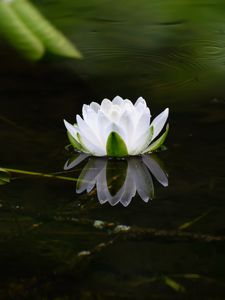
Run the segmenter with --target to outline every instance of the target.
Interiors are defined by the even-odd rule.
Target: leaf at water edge
[[[44,47],[42,43],[32,32],[24,23],[18,16],[11,6],[11,4],[0,0],[0,32],[11,45],[20,52],[21,52],[23,56],[31,60],[39,60],[43,56],[45,51]]]
[[[57,29],[42,15],[36,7],[26,0],[14,0],[11,5],[15,10],[20,17],[26,24],[30,29],[43,43],[48,51],[51,53],[62,56],[79,59],[83,57],[82,56],[78,49]]]

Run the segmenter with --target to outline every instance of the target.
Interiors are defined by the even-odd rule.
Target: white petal
[[[77,121],[80,132],[80,138],[85,148],[93,154],[97,156],[102,156],[106,154],[106,152],[104,148],[102,147],[101,146],[96,135],[90,128],[84,120],[78,115],[77,116]]]
[[[114,99],[112,101],[113,104],[116,105],[121,105],[122,101],[123,103],[123,98],[119,97],[121,96],[118,96],[114,97]]]
[[[134,105],[136,106],[140,103],[146,107],[146,102],[143,97],[139,97],[135,103]]]
[[[87,117],[87,112],[90,107],[89,105],[84,104],[82,108],[82,111],[83,117]]]
[[[108,116],[112,122],[117,123],[118,123],[119,119],[121,115],[121,112],[118,110],[115,109],[111,110],[109,114],[108,115]]]
[[[153,135],[152,140],[160,133],[164,126],[167,120],[169,113],[169,109],[167,108],[161,113],[153,120],[151,124],[154,128],[154,132]]]
[[[136,125],[135,136],[134,134],[135,139],[134,143],[136,143],[143,134],[149,129],[150,125],[150,112],[148,108],[146,108],[140,115]]]
[[[115,132],[119,134],[125,143],[127,147],[127,145],[128,137],[126,133],[122,127],[114,123],[111,123],[108,127],[107,129],[106,127],[106,133],[105,133],[107,137],[108,140],[109,135],[111,132]]]
[[[99,156],[105,156],[106,154],[106,150],[97,146],[98,145],[94,144],[87,139],[84,135],[80,135],[82,136],[80,137],[82,146],[86,148],[92,155]]]
[[[87,105],[83,105],[82,111],[83,117],[84,120],[87,124],[92,130],[93,131],[96,133],[97,125],[97,113],[90,108],[91,107]]]
[[[130,110],[133,109],[133,104],[129,99],[125,99],[124,102],[124,106],[125,104],[126,109]]]
[[[135,126],[133,120],[133,116],[126,111],[121,115],[119,122],[119,126],[123,129],[125,133],[127,138],[126,142],[127,144],[128,151],[129,153],[129,148],[132,147],[134,131],[135,130]]]
[[[106,116],[104,112],[100,111],[99,112],[97,118],[97,128],[98,134],[101,140],[103,147],[106,148],[106,144],[108,136],[109,133],[108,133],[107,129],[111,123],[111,122],[107,116]]]
[[[78,138],[77,137],[78,130],[71,124],[65,120],[63,120],[64,122],[64,124],[66,128],[72,137],[78,142],[79,142]]]
[[[99,104],[95,102],[91,102],[90,107],[91,109],[97,113],[99,111],[100,107],[100,105]]]
[[[80,131],[81,136],[84,137],[90,141],[90,142],[98,147],[99,143],[99,141],[95,131],[94,132],[94,128],[90,127],[78,114],[76,118],[78,126],[78,127]]]
[[[110,100],[106,99],[104,99],[101,104],[100,110],[107,114],[111,109],[112,107],[112,102]]]
[[[151,139],[151,133],[150,129],[146,129],[148,130],[141,136],[140,136],[138,140],[137,139],[132,148],[131,154],[130,152],[129,154],[133,155],[137,155],[141,153],[147,148],[150,143]]]

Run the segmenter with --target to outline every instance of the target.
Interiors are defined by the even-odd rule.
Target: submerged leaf
[[[201,215],[188,222],[186,222],[178,227],[179,230],[183,230],[188,228],[190,227],[199,221],[203,218],[207,216],[211,211],[209,210],[205,212]]]
[[[37,60],[41,58],[45,52],[43,43],[40,40],[24,23],[18,16],[11,6],[11,4],[0,0],[0,31],[8,42],[15,48],[22,53],[27,58],[33,60]]]
[[[2,168],[0,168],[0,185],[4,185],[10,182],[10,175],[8,171]]]
[[[184,286],[183,286],[174,280],[166,276],[165,275],[164,280],[165,284],[177,292],[185,292],[185,290]]]
[[[54,54],[74,58],[81,58],[82,56],[81,54],[71,42],[58,30],[46,19],[44,17],[31,3],[26,0],[15,0],[10,4],[21,19],[27,26],[42,42],[48,51]]]
[[[107,151],[107,155],[109,156],[116,157],[123,157],[128,155],[128,153],[127,148],[125,143],[119,134],[113,131],[113,132],[110,133],[108,138],[107,141],[106,147]]]

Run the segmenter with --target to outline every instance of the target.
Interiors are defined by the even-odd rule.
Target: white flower
[[[105,98],[100,105],[94,101],[89,105],[83,105],[82,113],[83,115],[83,119],[77,114],[76,119],[77,123],[73,125],[64,120],[70,142],[76,150],[90,154],[94,156],[110,156],[121,157],[129,155],[136,155],[153,152],[163,144],[169,129],[168,124],[164,134],[159,139],[155,140],[165,125],[169,112],[168,107],[151,122],[151,116],[150,111],[146,104],[145,100],[141,97],[137,99],[136,103],[134,104],[129,100],[117,96],[111,101]]]
[[[156,178],[159,183],[166,187],[168,186],[168,180],[167,175],[154,158],[149,155],[143,155],[142,157],[138,157],[115,161],[110,159],[91,157],[83,168],[77,181],[76,188],[76,192],[79,194],[85,191],[89,194],[96,186],[98,200],[101,204],[108,203],[113,206],[120,203],[125,207],[129,205],[133,197],[138,193],[141,198],[144,202],[148,202],[149,200],[154,198],[154,187],[152,175]],[[72,169],[83,161],[89,157],[85,154],[80,154],[80,155],[70,159],[65,164],[64,169],[67,170]]]

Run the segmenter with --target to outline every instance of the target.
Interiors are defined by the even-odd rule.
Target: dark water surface
[[[195,299],[224,299],[225,295],[225,205],[224,201],[225,187],[225,142],[224,138],[225,126],[225,27],[224,18],[225,6],[223,1],[122,1],[118,7],[113,1],[35,1],[41,11],[73,41],[84,54],[84,60],[80,62],[49,57],[36,64],[23,60],[4,41],[0,40],[0,115],[1,167],[17,170],[11,173],[11,183],[0,186],[0,299]],[[62,120],[66,117],[71,122],[84,103],[99,101],[105,97],[111,98],[117,94],[135,101],[138,96],[143,96],[151,108],[152,114],[156,115],[166,107],[170,108],[170,132],[166,142],[167,149],[152,157],[157,166],[146,167],[141,158],[120,161],[88,158],[77,166],[65,171],[64,166],[72,151],[64,149],[68,142]],[[152,197],[148,200],[143,194],[134,196],[135,189],[141,186]],[[103,204],[102,191],[107,183],[109,187],[108,201]],[[125,196],[120,204],[115,198],[121,188]],[[35,172],[56,175],[52,177],[36,176]],[[32,171],[32,175],[19,174],[18,170]],[[93,184],[84,184],[87,177]],[[95,180],[100,182],[96,187]],[[166,180],[168,174],[168,187]]]

